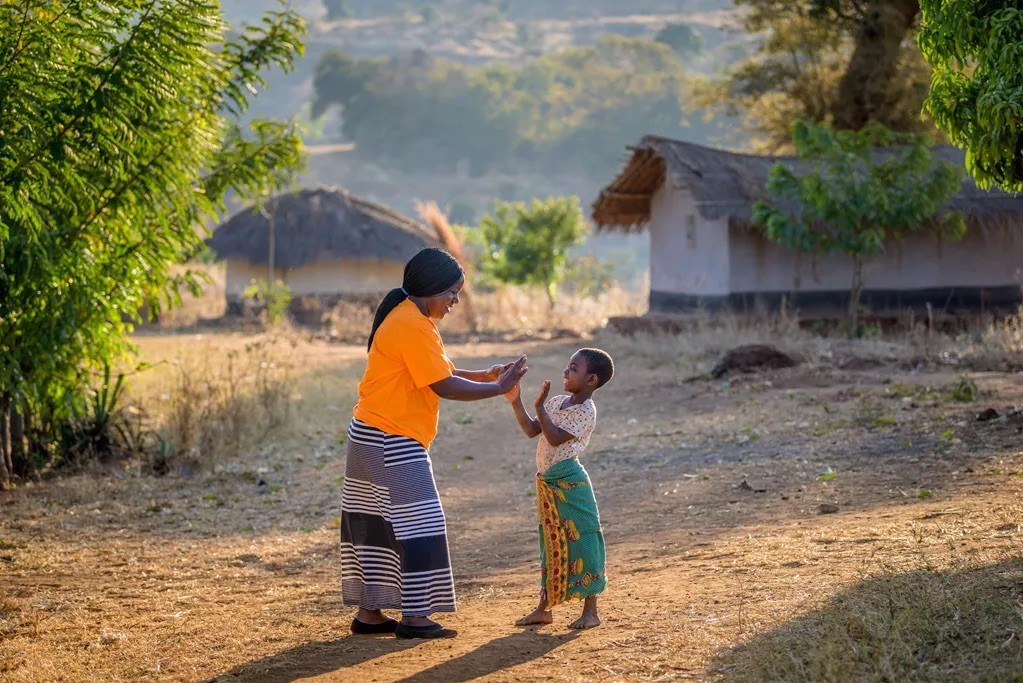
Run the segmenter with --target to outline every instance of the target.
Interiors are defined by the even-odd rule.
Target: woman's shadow
[[[206,683],[226,683],[236,681],[260,683],[284,683],[298,679],[337,672],[340,680],[344,680],[344,670],[376,658],[399,652],[414,650],[423,640],[398,640],[392,637],[347,636],[336,640],[307,643],[264,658],[240,665],[211,679]],[[426,683],[433,681],[452,683],[471,680],[513,667],[543,656],[577,637],[578,633],[549,634],[530,630],[524,630],[491,640],[460,656],[444,661],[400,680],[405,682]]]

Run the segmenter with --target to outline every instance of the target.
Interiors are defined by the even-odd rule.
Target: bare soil
[[[446,512],[459,609],[438,618],[461,633],[453,640],[426,642],[349,635],[352,609],[340,605],[337,524],[344,431],[365,352],[358,348],[307,342],[296,350],[304,365],[295,430],[199,475],[144,476],[136,463],[109,463],[76,475],[23,486],[0,499],[0,678],[13,681],[162,680],[203,681],[467,681],[740,679],[743,665],[736,654],[880,578],[911,571],[996,570],[1009,578],[992,590],[1010,600],[1020,598],[1023,503],[1023,419],[1012,406],[1023,403],[1023,378],[1016,374],[972,373],[981,395],[973,402],[957,403],[949,393],[959,374],[955,368],[817,364],[708,381],[685,382],[673,368],[653,365],[621,336],[598,340],[617,358],[617,376],[596,395],[599,424],[583,461],[594,482],[608,544],[609,588],[600,601],[601,627],[577,633],[567,628],[582,606],[561,606],[551,626],[519,628],[513,622],[535,606],[537,581],[532,442],[521,436],[503,400],[445,405],[432,459]],[[522,393],[529,399],[542,379],[556,376],[579,341],[451,346],[449,351],[460,367],[482,367],[526,351],[532,360]],[[141,339],[143,353],[154,358],[202,344],[239,344],[239,340]],[[987,673],[996,680],[1023,677],[1019,654],[1015,666]],[[1008,624],[1006,652],[1020,653],[1020,635]],[[998,418],[978,423],[977,414],[991,406]]]

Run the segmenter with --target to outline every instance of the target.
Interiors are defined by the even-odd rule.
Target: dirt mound
[[[717,362],[710,372],[710,377],[719,378],[733,371],[746,372],[752,372],[764,369],[776,369],[793,367],[799,364],[797,360],[772,346],[759,344],[753,344],[736,347],[726,352],[723,358]]]

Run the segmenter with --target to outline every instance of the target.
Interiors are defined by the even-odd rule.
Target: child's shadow
[[[523,630],[518,632],[494,639],[460,656],[443,662],[399,680],[398,683],[458,683],[471,680],[513,667],[543,656],[579,636],[579,631],[562,634],[550,634],[529,630]]]
[[[307,643],[264,658],[240,665],[211,679],[206,683],[226,683],[233,681],[268,683],[284,683],[303,678],[337,672],[373,659],[413,648],[425,642],[421,640],[398,640],[392,637],[365,637],[347,636],[336,640]],[[462,655],[435,665],[400,680],[412,683],[426,683],[433,681],[452,683],[467,681],[528,662],[546,654],[577,637],[577,632],[555,635],[524,630],[489,641]]]

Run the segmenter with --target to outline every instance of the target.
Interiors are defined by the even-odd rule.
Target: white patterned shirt
[[[550,397],[544,404],[546,411],[554,425],[576,437],[556,447],[552,446],[542,432],[539,437],[536,454],[537,473],[543,473],[555,464],[581,455],[587,446],[596,423],[596,408],[592,399],[587,399],[581,404],[566,404],[570,397],[568,394]]]

